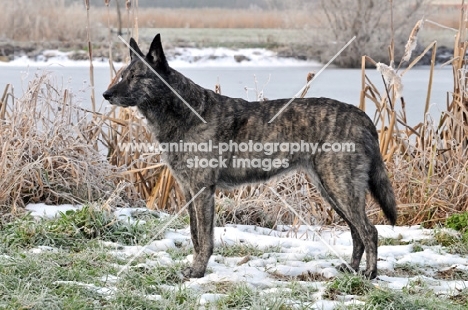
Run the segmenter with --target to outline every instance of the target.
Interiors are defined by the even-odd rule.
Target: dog
[[[148,125],[159,145],[165,147],[162,157],[183,190],[188,206],[191,236],[194,252],[192,265],[182,272],[187,277],[198,278],[204,276],[209,259],[213,252],[213,231],[215,211],[214,197],[216,188],[229,189],[239,185],[266,181],[270,178],[294,171],[302,171],[308,174],[323,197],[350,227],[353,243],[353,250],[350,264],[338,267],[342,271],[350,271],[349,267],[358,272],[362,255],[366,251],[366,269],[363,274],[372,280],[377,274],[377,259],[378,233],[367,217],[365,211],[366,191],[370,192],[391,224],[395,225],[397,218],[396,199],[379,148],[377,131],[371,119],[361,110],[355,106],[327,98],[298,98],[291,102],[287,99],[253,102],[221,95],[200,86],[169,66],[162,47],[161,38],[158,33],[151,44],[148,52],[145,56],[133,38],[130,41],[130,64],[122,71],[121,80],[104,92],[102,96],[113,105],[124,107],[137,107],[147,120]],[[340,149],[342,145],[352,146],[346,151]]]

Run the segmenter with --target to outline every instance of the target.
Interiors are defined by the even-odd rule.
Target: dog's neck
[[[219,104],[221,96],[210,90],[204,88],[196,84],[191,80],[187,78],[177,71],[171,68],[171,72],[167,77],[167,81],[174,91],[170,90],[167,86],[163,86],[155,92],[155,96],[145,104],[138,107],[141,112],[148,120],[148,124],[151,124],[156,140],[160,142],[170,142],[182,140],[186,138],[187,133],[191,134],[196,131],[196,127],[204,124],[202,119],[209,117],[208,112],[209,108]],[[183,102],[174,92],[175,90],[184,100]],[[197,112],[199,116],[194,113],[192,109]]]

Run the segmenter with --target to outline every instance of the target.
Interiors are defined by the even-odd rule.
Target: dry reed
[[[405,51],[404,55],[402,59],[402,62],[409,62],[411,56],[417,45],[417,42],[418,34],[422,27],[423,27],[424,22],[423,18],[417,22],[415,26],[411,32],[409,39],[405,47]]]
[[[449,214],[468,210],[468,169],[467,148],[468,134],[466,126],[468,99],[465,94],[467,80],[462,78],[467,72],[464,66],[468,44],[465,34],[466,25],[465,6],[463,1],[457,37],[455,41],[455,55],[452,63],[454,75],[454,91],[447,94],[447,110],[443,112],[439,120],[435,121],[428,115],[432,85],[437,43],[433,42],[403,70],[382,64],[377,64],[368,56],[363,56],[362,75],[361,108],[365,110],[366,100],[374,103],[377,109],[375,121],[379,130],[381,150],[387,165],[399,203],[400,224],[423,224],[431,226],[444,220]],[[415,65],[428,52],[432,53],[425,107],[423,121],[415,126],[410,126],[406,119],[405,103],[395,79],[399,79]],[[366,74],[366,63],[375,65],[387,82],[384,85],[385,91],[381,93],[375,83],[369,80]],[[422,22],[420,20],[411,33],[406,49],[408,54],[413,50],[417,33]],[[374,204],[369,213],[382,218],[378,209]],[[401,100],[401,109],[397,112],[394,105]],[[408,62],[409,56],[402,60]]]
[[[177,211],[183,205],[184,199],[182,192],[172,175],[171,175],[168,167],[161,163],[161,159],[159,154],[151,153],[146,153],[142,150],[135,149],[130,151],[120,147],[126,144],[131,143],[135,145],[140,145],[153,141],[152,135],[145,125],[142,117],[134,110],[117,108],[117,119],[114,115],[115,108],[109,114],[113,117],[103,117],[108,129],[107,133],[101,132],[103,140],[108,150],[108,158],[110,163],[118,167],[122,167],[127,170],[122,176],[127,181],[133,184],[136,190],[146,202],[147,207],[151,209],[164,209],[168,211]],[[133,25],[134,28],[138,28],[137,16],[130,11],[138,8],[137,1],[132,5],[132,1],[128,0],[126,2],[128,25]],[[116,75],[109,87],[114,84],[119,80],[122,69]],[[136,39],[138,34],[137,30],[133,29],[132,33],[136,34]],[[129,19],[133,14],[134,22]]]
[[[119,147],[128,143],[136,145],[153,141],[151,133],[147,129],[143,119],[136,111],[132,110],[119,108],[118,119],[108,119],[108,125],[111,130],[111,135],[108,135],[103,138],[109,150],[109,160],[111,164],[120,167],[124,167],[127,171],[123,174],[123,178],[134,185],[136,190],[147,203],[147,207],[151,209],[164,209],[170,211],[177,211],[183,204],[184,198],[181,190],[165,165],[161,163],[161,159],[159,154],[149,153],[135,149],[130,152]]]
[[[93,53],[93,50],[91,40],[90,31],[91,33],[90,26],[90,15],[89,13],[90,9],[90,5],[89,0],[84,0],[87,14],[86,17],[86,21],[87,43],[88,49],[89,63],[90,63],[89,67],[89,71],[91,88],[91,97],[92,111],[94,112],[96,111],[95,94],[94,85],[95,87],[94,78]]]
[[[111,165],[104,156],[94,148],[92,141],[100,124],[92,119],[90,112],[83,110],[73,103],[73,97],[66,89],[62,90],[53,83],[47,73],[35,77],[30,83],[27,90],[21,98],[16,99],[4,95],[2,99],[2,107],[5,112],[0,122],[0,204],[3,212],[16,213],[29,202],[44,202],[49,204],[72,203],[85,203],[93,201],[104,201],[113,196],[113,205],[141,205],[141,200],[131,184],[123,181],[122,174],[124,169]]]

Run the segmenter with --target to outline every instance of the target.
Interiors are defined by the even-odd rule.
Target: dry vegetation
[[[285,28],[287,25],[283,13],[278,11],[252,10],[243,9],[231,10],[216,8],[192,9],[175,9],[152,8],[148,9],[141,9],[138,13],[138,22],[140,27],[145,28]],[[308,17],[306,13],[298,12],[294,12],[297,14],[298,22],[306,22]],[[116,27],[118,23],[116,15],[110,20],[112,26]]]
[[[132,27],[137,14],[139,28],[291,28],[302,27],[309,22],[309,14],[304,11],[287,12],[272,10],[253,10],[243,9],[233,10],[213,8],[195,9],[180,9],[148,8],[136,10],[127,10],[123,5],[120,9],[123,28]],[[87,38],[86,27],[86,11],[82,1],[77,1],[72,5],[65,5],[63,0],[30,1],[26,0],[7,0],[11,1],[10,5],[4,5],[0,13],[0,40],[5,39],[19,41],[31,41],[40,42],[47,41],[70,42],[83,42]],[[110,25],[114,30],[119,26],[115,1],[110,1],[109,7],[93,7],[91,2],[90,16],[92,33],[96,42],[99,42],[97,28],[104,28]],[[289,17],[294,15],[294,21]]]
[[[324,31],[329,26],[322,7],[318,7],[311,9],[304,5],[278,10],[244,9],[233,10],[216,8],[188,9],[144,8],[127,10],[123,4],[120,9],[123,28],[132,27],[136,17],[139,28],[287,28],[292,28]],[[70,42],[82,42],[87,39],[86,26],[87,13],[83,1],[76,1],[71,5],[66,5],[63,0],[46,0],[40,1],[18,0],[8,0],[0,12],[0,40],[29,41],[42,42],[47,41]],[[97,7],[90,3],[91,36],[93,36],[96,44],[99,40],[98,36],[103,34],[95,30],[99,28],[105,28],[109,25],[115,30],[118,26],[118,18],[115,1],[102,1],[102,3],[109,3],[108,7]],[[434,17],[438,22],[448,27],[457,28],[458,24],[456,19],[458,8],[449,6],[436,8],[430,18]],[[347,8],[341,14],[346,14],[351,9]]]
[[[408,126],[406,117],[405,102],[401,94],[402,86],[400,78],[420,60],[419,56],[404,69],[400,66],[408,61],[414,48],[418,33],[423,21],[419,21],[412,30],[404,55],[396,69],[385,64],[377,63],[370,57],[362,56],[362,84],[360,108],[366,110],[366,101],[372,102],[377,108],[375,120],[380,135],[381,151],[387,164],[399,202],[400,224],[413,224],[424,223],[430,226],[444,220],[449,214],[468,210],[468,159],[467,155],[468,129],[466,125],[468,113],[466,53],[468,46],[466,39],[467,12],[464,6],[460,14],[458,31],[455,39],[453,60],[447,64],[453,67],[454,91],[447,90],[447,108],[438,120],[433,120],[428,113],[429,109],[435,58],[437,47],[436,41],[427,46],[421,56],[429,52],[432,56],[432,63],[429,73],[429,82],[427,90],[424,121],[415,126]],[[365,68],[369,62],[381,72],[385,86],[385,93],[380,93],[376,86],[377,81],[372,81],[367,77]],[[398,63],[394,56],[391,46],[389,63]]]
[[[0,39],[19,41],[33,41],[37,42],[48,41],[55,41],[64,42],[76,40],[83,41],[86,37],[86,12],[83,8],[82,1],[78,4],[67,6],[64,5],[63,1],[57,0],[36,1],[21,0],[17,1],[11,1],[7,5],[5,2],[0,13]]]
[[[120,176],[125,169],[114,166],[98,151],[97,138],[104,134],[103,118],[93,117],[93,113],[81,109],[73,102],[73,95],[66,90],[60,90],[52,83],[49,74],[44,74],[35,78],[28,86],[28,90],[18,100],[12,97],[7,86],[3,95],[0,99],[0,206],[4,213],[14,213],[21,210],[27,202],[43,202],[51,204],[70,203],[84,203],[96,201],[111,205],[139,205],[139,196],[130,183],[125,183]]]
[[[103,115],[74,107],[69,92],[58,89],[44,77],[38,77],[21,99],[13,99],[7,87],[0,103],[0,202],[0,206],[10,212],[30,201],[45,201],[50,203],[77,202],[112,199],[112,205],[135,200],[135,191],[146,201],[148,207],[176,211],[183,205],[184,199],[178,186],[166,167],[159,163],[159,155],[137,152],[129,153],[119,149],[118,145],[124,142],[146,142],[152,139],[142,120],[133,110],[117,109]],[[377,107],[375,121],[380,134],[381,147],[399,202],[400,224],[433,224],[445,219],[448,214],[468,209],[468,165],[466,150],[467,143],[466,50],[468,44],[465,40],[466,15],[462,10],[459,24],[454,59],[452,63],[455,88],[448,91],[447,109],[437,121],[427,115],[424,122],[413,127],[407,125],[404,98],[399,96],[399,79],[418,62],[418,57],[405,69],[378,64],[368,56],[363,56],[361,108],[365,110],[369,102]],[[290,205],[295,206],[306,219],[318,223],[333,223],[337,217],[323,202],[305,176],[299,174],[258,186],[245,186],[233,192],[218,192],[217,208],[222,221],[244,222],[273,226],[278,223],[302,224],[268,188],[273,187]],[[49,8],[43,8],[25,23],[24,29],[43,25],[44,28],[58,27],[59,21],[52,18],[38,18],[54,11]],[[378,66],[386,80],[384,93],[379,91],[379,81],[372,81],[365,75],[368,65]],[[137,14],[128,14],[139,27],[161,27],[147,22],[156,22],[140,10]],[[47,37],[44,29],[34,32],[18,32],[19,38],[27,40]],[[80,22],[75,14],[84,14],[81,18],[86,24],[86,10],[74,8],[63,14],[75,22]],[[379,210],[369,199],[369,212],[376,222],[385,222]],[[437,51],[435,42],[424,51],[433,55]],[[98,15],[99,10],[90,8],[91,20]],[[391,52],[389,63],[399,62]],[[427,102],[430,102],[431,84],[428,84]],[[229,22],[229,16],[222,16],[226,26]],[[5,21],[0,18],[0,29],[6,32],[2,25]],[[74,31],[87,27],[74,25]],[[18,1],[19,5],[26,6],[27,1]],[[276,18],[266,19],[262,22],[272,22]],[[407,52],[415,45],[409,42]],[[415,28],[411,37],[416,38],[417,32]],[[195,23],[196,17],[185,19]],[[157,22],[171,21],[168,17]],[[432,77],[434,63],[429,71]],[[187,10],[189,16],[194,11]],[[170,16],[170,9],[165,16]],[[107,160],[102,155],[105,151]]]

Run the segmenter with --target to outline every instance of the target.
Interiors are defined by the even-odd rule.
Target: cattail
[[[402,97],[403,85],[401,79],[401,75],[400,77],[394,69],[394,68],[385,64],[381,63],[377,63],[376,66],[377,70],[381,73],[384,78],[386,82],[389,86],[393,86],[397,98],[401,98]]]
[[[104,0],[105,5],[108,7],[110,3],[110,0]]]
[[[310,84],[309,84],[315,76],[315,72],[309,72],[307,75],[306,79],[307,83],[305,87],[300,96],[300,98],[304,98],[307,93],[308,92],[310,88]]]
[[[218,82],[215,86],[215,93],[220,94],[221,94],[221,86]]]
[[[89,0],[84,0],[85,6],[88,11],[90,7]]]
[[[402,59],[402,61],[407,62],[410,60],[412,53],[416,47],[417,45],[417,38],[419,31],[422,29],[424,22],[423,18],[416,23],[416,24],[412,30],[409,38],[406,44],[405,49],[405,53]]]
[[[217,83],[215,85],[215,93],[220,94],[221,94],[221,86],[219,81],[219,77],[218,76]]]
[[[126,0],[126,9],[129,10],[130,10],[131,6],[131,0]]]

